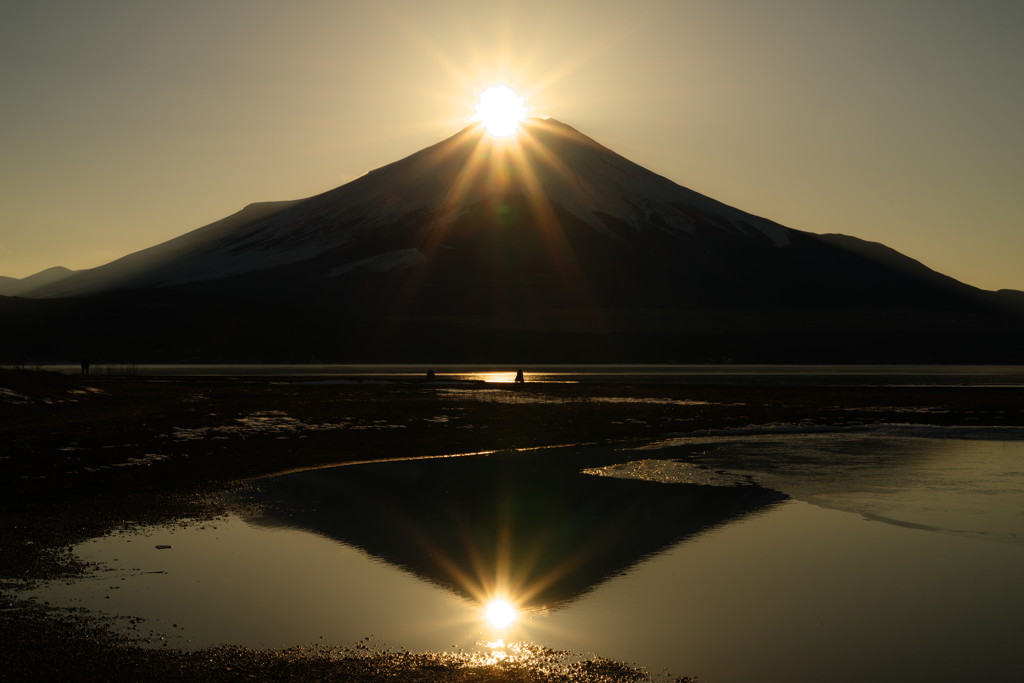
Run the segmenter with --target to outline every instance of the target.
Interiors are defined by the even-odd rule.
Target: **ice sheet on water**
[[[902,423],[884,423],[835,426],[831,425],[822,425],[806,422],[792,423],[770,423],[720,429],[698,430],[682,435],[652,442],[632,449],[645,451],[658,450],[736,437],[767,438],[786,435],[815,434],[859,434],[880,436],[1013,441],[1024,440],[1024,427],[1009,425],[937,425]]]
[[[24,394],[2,387],[0,387],[0,401],[5,402],[19,404],[32,402],[32,398]]]
[[[235,418],[233,423],[207,427],[185,428],[174,428],[171,438],[177,441],[184,441],[211,438],[224,438],[228,436],[249,436],[259,434],[283,435],[296,434],[312,431],[349,430],[373,430],[405,428],[404,424],[394,424],[381,420],[370,422],[359,422],[349,419],[326,423],[314,423],[306,422],[290,416],[286,412],[270,410],[252,413],[243,417]]]
[[[166,461],[171,459],[171,455],[152,453],[147,453],[140,457],[129,457],[125,462],[115,463],[93,467],[83,467],[83,471],[94,472],[104,470],[109,470],[114,468],[135,467],[148,466],[160,462]]]
[[[657,442],[640,448],[651,459],[679,460],[744,478],[748,481],[820,507],[858,514],[869,520],[909,528],[939,532],[974,539],[1024,546],[1024,428],[1012,426],[950,426],[899,424],[877,424],[829,430],[800,429],[792,425],[757,426],[742,430],[722,430]]]
[[[584,469],[582,473],[591,475],[674,484],[690,484],[706,486],[735,486],[753,484],[749,477],[722,472],[702,465],[671,460],[646,459],[617,464],[608,466]]]

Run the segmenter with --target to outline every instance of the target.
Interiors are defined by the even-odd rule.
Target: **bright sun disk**
[[[475,106],[476,114],[472,120],[481,121],[490,135],[501,137],[507,137],[515,134],[519,123],[526,118],[527,110],[524,104],[524,97],[518,96],[515,91],[503,84],[485,89],[480,95],[479,103]]]
[[[504,628],[510,625],[516,619],[516,610],[512,605],[503,600],[495,600],[487,604],[485,611],[485,616],[488,622],[493,626],[497,628]]]

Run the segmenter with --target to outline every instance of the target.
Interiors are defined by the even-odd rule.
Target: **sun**
[[[506,601],[502,600],[495,600],[485,605],[485,619],[493,626],[500,629],[508,627],[515,620],[517,615],[514,607]]]
[[[490,135],[498,137],[508,137],[514,135],[518,129],[518,124],[526,118],[527,110],[524,104],[524,97],[517,95],[514,90],[504,85],[498,85],[486,89],[480,95],[479,102],[475,107],[476,113],[472,120],[481,121]]]

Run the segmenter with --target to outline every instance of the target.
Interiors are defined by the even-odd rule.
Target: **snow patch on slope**
[[[357,271],[386,272],[413,267],[427,261],[426,256],[416,248],[409,248],[384,253],[337,267],[328,272],[327,277],[336,277]]]
[[[644,225],[657,225],[668,232],[693,234],[702,229],[713,228],[748,236],[759,235],[769,238],[777,248],[790,243],[790,229],[727,205],[684,187],[637,164],[573,130],[574,135],[590,143],[562,147],[558,151],[559,159],[572,169],[578,192],[557,198],[562,207],[591,224],[600,224],[599,213],[616,217],[637,230]],[[573,184],[563,184],[563,188],[571,188]]]

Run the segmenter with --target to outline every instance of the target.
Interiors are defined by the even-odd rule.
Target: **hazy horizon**
[[[1016,85],[1024,48],[1016,35],[1024,7],[990,0],[972,4],[914,1],[827,6],[803,0],[633,3],[443,2],[427,6],[403,0],[366,7],[312,0],[283,4],[260,0],[234,5],[185,1],[167,5],[113,0],[96,5],[59,0],[5,8],[0,26],[0,70],[5,88],[0,223],[0,275],[22,278],[50,267],[91,268],[189,232],[256,202],[295,199],[318,194],[442,140],[469,124],[478,92],[491,84],[506,83],[525,96],[531,115],[551,115],[654,172],[720,201],[799,230],[841,233],[885,244],[945,274],[984,289],[1024,288],[1018,182],[1024,153],[1024,92]]]

